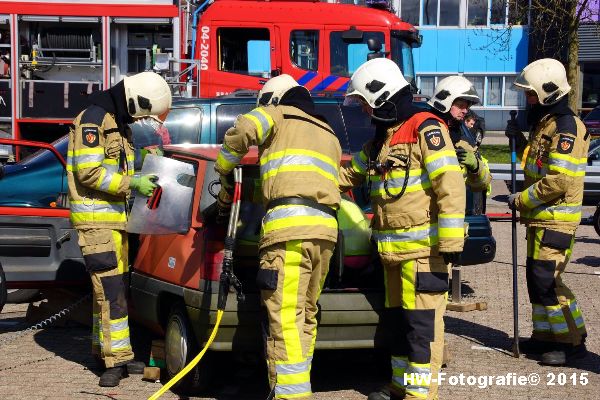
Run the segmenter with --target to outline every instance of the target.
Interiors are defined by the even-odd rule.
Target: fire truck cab
[[[344,91],[354,70],[368,59],[376,57],[389,57],[397,63],[409,81],[414,79],[412,48],[420,46],[418,31],[411,25],[402,21],[389,11],[350,5],[304,1],[217,0],[205,10],[198,8],[199,22],[195,28],[191,53],[193,58],[199,60],[200,78],[200,97],[210,97],[227,94],[237,89],[260,89],[267,79],[282,73],[290,74],[301,84],[314,91]]]

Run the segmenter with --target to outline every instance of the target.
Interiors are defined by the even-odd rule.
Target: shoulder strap
[[[403,143],[416,143],[418,135],[418,129],[422,123],[429,119],[433,119],[438,121],[445,125],[445,123],[443,120],[432,113],[426,111],[415,114],[401,125],[398,130],[394,133],[390,142],[390,146]]]

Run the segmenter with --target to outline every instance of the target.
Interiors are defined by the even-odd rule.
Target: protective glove
[[[457,264],[460,258],[461,252],[441,252],[441,254],[446,264]]]
[[[225,225],[228,223],[232,205],[232,199],[223,188],[219,193],[217,200],[217,213],[215,221],[218,225]]]
[[[460,164],[467,168],[468,172],[476,172],[479,167],[479,161],[473,152],[465,149],[461,147],[457,147],[456,150],[457,157]]]
[[[132,177],[130,181],[130,188],[137,191],[141,195],[148,197],[152,195],[153,191],[157,186],[155,183],[158,179],[157,175],[153,175],[144,175],[140,177]]]
[[[515,202],[517,197],[519,197],[520,193],[521,192],[517,192],[513,194],[509,194],[508,199],[508,204],[511,209],[514,209],[515,207]]]
[[[505,132],[505,135],[510,139],[515,137],[517,149],[526,146],[527,141],[516,120],[508,120]]]
[[[232,173],[230,173],[226,175],[220,175],[220,179],[221,189],[225,190],[229,195],[232,195],[234,191],[234,177]]]

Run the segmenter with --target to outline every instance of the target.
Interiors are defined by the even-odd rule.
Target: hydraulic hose
[[[235,239],[240,208],[241,196],[242,172],[240,167],[236,167],[233,172],[235,181],[232,205],[228,226],[227,234],[225,240],[223,265],[219,283],[219,287],[217,309],[217,319],[210,336],[204,347],[198,355],[160,389],[147,399],[150,400],[156,400],[186,375],[191,369],[195,367],[205,354],[215,338],[224,312],[230,287],[233,286],[237,293],[237,301],[244,301],[241,283],[233,272],[233,252],[235,245]]]

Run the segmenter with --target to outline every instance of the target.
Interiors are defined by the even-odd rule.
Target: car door
[[[0,144],[10,145],[17,162],[3,166],[0,181],[0,193],[3,193],[0,203],[0,261],[5,271],[8,288],[38,287],[49,284],[58,285],[79,283],[84,282],[87,278],[76,232],[71,225],[66,197],[67,185],[65,156],[69,137],[65,136],[52,144],[19,140],[0,139]]]

